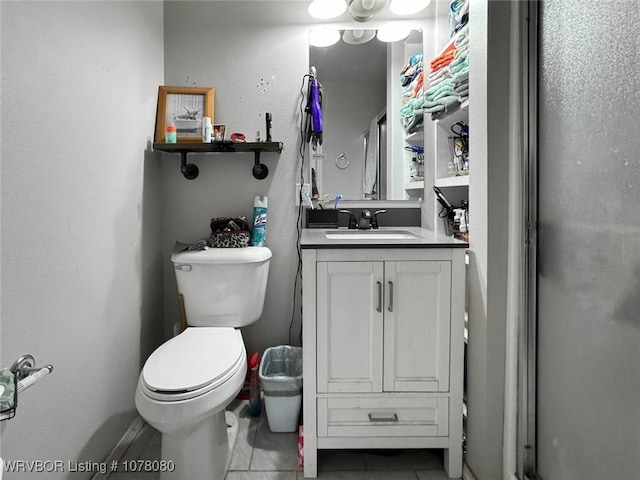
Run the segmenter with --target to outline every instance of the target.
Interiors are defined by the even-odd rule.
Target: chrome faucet
[[[382,213],[386,213],[388,211],[383,209],[384,210],[379,210],[375,211],[373,215],[372,228],[377,229],[379,228],[378,221],[378,215]]]
[[[359,221],[357,221],[355,216],[350,210],[341,209],[338,213],[344,213],[349,215],[349,219],[348,226],[349,229],[361,229],[359,230],[377,229],[379,228],[378,223],[378,214],[385,213],[388,211],[384,210],[377,210],[372,214],[370,210],[366,209],[361,211]]]
[[[372,221],[372,215],[370,211],[365,209],[361,211],[359,222],[358,220],[357,227],[358,229],[362,229],[364,230],[373,228]]]
[[[365,209],[361,213],[359,222],[357,224],[358,229],[379,229],[378,220],[378,215],[382,213],[386,213],[386,210],[377,210],[372,214],[370,210]]]
[[[355,218],[355,217],[351,211],[345,209],[341,209],[340,211],[339,209],[339,213],[344,213],[349,215],[348,228],[349,229],[353,229],[357,228],[357,224]]]

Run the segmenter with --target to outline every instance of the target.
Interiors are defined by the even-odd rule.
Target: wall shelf
[[[421,130],[405,135],[404,141],[412,145],[422,145],[424,141],[424,132],[421,128]]]
[[[425,189],[424,188],[424,181],[417,181],[413,182],[409,182],[405,183],[405,190]]]
[[[469,100],[467,99],[461,103],[459,107],[449,113],[445,116],[436,120],[435,121],[436,125],[448,131],[452,125],[459,121],[468,121],[468,116]]]
[[[260,156],[262,152],[274,152],[280,154],[283,148],[283,142],[240,142],[223,141],[210,143],[194,142],[162,143],[153,143],[154,150],[172,153],[179,153],[181,156],[181,171],[185,178],[191,180],[197,178],[199,171],[197,166],[193,164],[187,164],[187,153],[254,153],[255,164],[252,171],[254,178],[262,180],[268,176],[268,169],[265,164],[260,163]]]
[[[441,187],[465,186],[469,186],[469,175],[459,175],[461,176],[442,177],[436,179],[435,184],[436,186]]]

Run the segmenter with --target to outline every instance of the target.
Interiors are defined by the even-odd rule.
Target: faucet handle
[[[356,226],[356,228],[366,230],[366,229],[370,229],[373,227],[371,211],[367,209],[363,209],[360,214],[360,218]]]
[[[372,223],[372,228],[376,229],[379,228],[378,221],[378,214],[385,213],[388,211],[384,209],[381,210],[378,210],[374,212]]]
[[[337,211],[340,213],[344,213],[349,215],[349,219],[348,228],[351,229],[355,229],[356,227],[356,222],[354,214],[350,211],[345,209],[341,209]]]

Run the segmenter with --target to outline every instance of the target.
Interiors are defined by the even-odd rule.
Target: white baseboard
[[[117,462],[122,458],[129,447],[131,446],[144,430],[146,423],[142,417],[138,415],[134,420],[113,449],[104,461],[104,463],[108,468],[114,461]],[[107,471],[106,473],[96,473],[90,480],[105,480],[109,478],[111,472]]]

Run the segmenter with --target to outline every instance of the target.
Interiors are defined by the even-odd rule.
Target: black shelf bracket
[[[254,156],[254,165],[251,171],[255,179],[262,180],[268,177],[269,171],[266,165],[260,162],[261,152],[268,152],[281,153],[283,146],[281,142],[244,142],[236,143],[229,141],[221,141],[223,142],[203,143],[189,143],[185,142],[179,143],[154,143],[154,150],[164,151],[170,153],[179,153],[181,158],[181,163],[180,168],[181,172],[186,179],[192,180],[198,177],[199,172],[198,165],[187,163],[187,153],[248,153],[253,152]]]
[[[196,164],[187,164],[187,151],[180,151],[181,159],[181,164],[180,168],[181,172],[186,179],[191,180],[197,178],[199,174],[199,170]]]
[[[254,157],[255,163],[252,172],[255,179],[261,180],[265,179],[268,175],[268,169],[266,165],[260,163],[260,155],[261,151],[255,149],[254,153]]]

